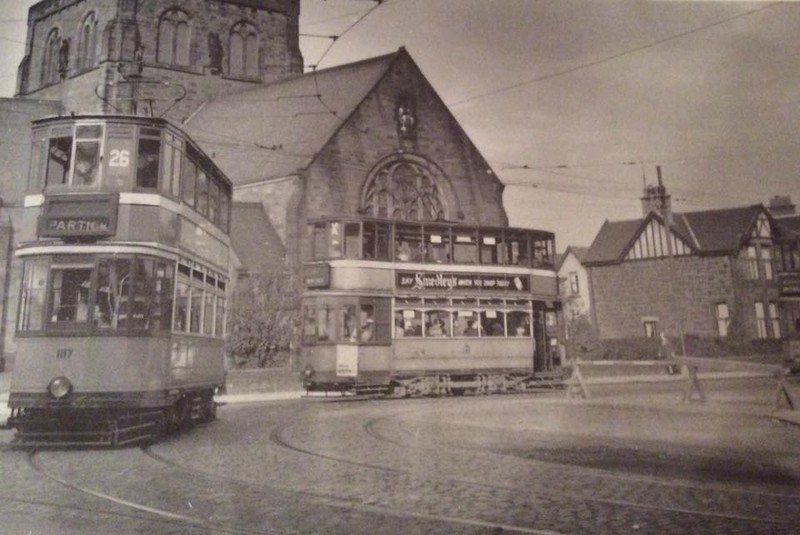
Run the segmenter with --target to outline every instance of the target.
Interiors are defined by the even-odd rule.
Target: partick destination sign
[[[113,236],[116,231],[118,199],[118,195],[53,195],[46,198],[39,224],[38,233],[40,237],[96,237]]]
[[[478,273],[471,273],[407,271],[397,271],[396,276],[396,285],[397,289],[422,291],[427,290],[452,291],[464,290],[475,291],[497,291],[530,292],[530,280],[528,276],[522,275],[514,276]]]

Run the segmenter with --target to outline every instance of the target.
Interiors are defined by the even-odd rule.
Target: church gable
[[[625,254],[625,260],[641,260],[667,257],[671,255],[676,256],[688,256],[692,254],[692,247],[681,237],[674,232],[669,230],[658,218],[651,217],[636,236]]]
[[[343,191],[348,191],[339,208],[329,207],[340,213],[362,214],[372,217],[414,221],[440,220],[499,225],[507,224],[507,217],[502,205],[502,185],[409,55],[401,48],[385,73],[343,123],[320,154],[315,164],[338,167],[336,174],[326,177],[336,183],[336,191],[330,191],[334,199]]]

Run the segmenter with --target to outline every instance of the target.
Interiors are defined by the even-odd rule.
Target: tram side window
[[[46,259],[25,260],[18,323],[18,331],[37,331],[42,329],[43,325],[48,267]]]
[[[422,261],[424,257],[425,244],[421,227],[409,225],[396,225],[395,260],[403,262],[409,261],[416,262]]]
[[[176,332],[187,332],[189,323],[189,306],[191,269],[184,265],[178,265],[178,277],[176,285],[175,310],[174,316],[173,329]]]
[[[421,337],[423,332],[422,315],[419,310],[411,309],[399,309],[395,315],[395,337]]]
[[[226,298],[225,299],[226,283],[221,280],[217,280],[216,310],[215,308],[216,316],[214,334],[215,336],[220,337],[225,336]]]
[[[480,322],[483,330],[482,334],[486,336],[497,337],[506,335],[505,324],[505,312],[494,310],[485,310],[480,312]]]
[[[501,239],[499,234],[487,233],[483,233],[480,237],[480,263],[485,264],[499,264],[502,254],[500,254],[501,247]]]
[[[208,175],[198,167],[196,187],[196,207],[197,211],[206,216],[208,215],[209,201],[209,183]]]
[[[195,207],[195,191],[197,168],[194,162],[186,158],[183,163],[181,177],[181,197],[184,203],[192,207]]]
[[[363,227],[363,257],[368,259],[385,260],[390,260],[391,224],[371,222],[364,222]]]
[[[359,223],[345,223],[344,228],[344,257],[353,259],[361,257],[361,248],[360,225]]]
[[[201,333],[203,306],[203,292],[204,273],[198,270],[192,270],[191,292],[190,301],[190,310],[189,331],[192,333]]]
[[[456,233],[454,232],[453,254],[454,262],[459,263],[476,263],[476,242],[474,234],[461,232]]]
[[[512,311],[508,313],[508,336],[529,336],[531,332],[531,326],[530,313],[526,311]]]
[[[50,299],[51,323],[69,323],[84,322],[88,321],[89,292],[92,271],[91,267],[71,267],[67,268],[53,268],[51,272],[52,280]]]
[[[152,330],[169,330],[172,322],[173,289],[174,265],[162,262],[156,262],[154,267],[153,278],[153,299],[150,316]]]
[[[455,312],[453,336],[474,337],[478,337],[481,333],[482,329],[476,313],[470,310],[459,310]]]
[[[448,263],[451,257],[450,246],[450,234],[448,229],[447,228],[437,229],[426,230],[427,261],[435,263]]]
[[[96,306],[94,317],[95,326],[101,329],[118,329],[127,327],[132,308],[131,299],[131,280],[133,276],[129,259],[104,259],[98,264]]]
[[[146,129],[142,128],[138,142],[137,161],[136,186],[140,188],[155,189],[158,187],[158,180],[160,164],[161,150],[161,143],[160,138],[154,136],[160,136],[160,131],[156,129]],[[165,177],[170,176],[165,173]]]
[[[444,310],[433,310],[425,313],[425,325],[426,327],[425,336],[430,338],[445,337],[449,337],[452,331],[451,320],[451,312]]]
[[[506,253],[506,257],[510,264],[529,266],[529,246],[527,236],[523,234],[507,234],[505,243]]]
[[[340,324],[341,328],[339,339],[342,342],[356,343],[359,339],[356,317],[356,309],[355,305],[344,305],[341,309],[341,320]]]

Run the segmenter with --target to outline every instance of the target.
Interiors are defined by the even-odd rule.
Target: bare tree
[[[232,359],[233,365],[237,367],[274,367],[288,365],[291,349],[296,346],[298,333],[298,323],[300,316],[300,292],[296,275],[287,268],[265,274],[251,274],[239,279],[236,284],[229,312],[229,335],[226,346],[226,352]]]

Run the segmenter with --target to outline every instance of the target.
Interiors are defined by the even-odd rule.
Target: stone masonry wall
[[[590,267],[596,323],[601,339],[644,337],[643,318],[657,318],[659,329],[672,336],[679,332],[681,325],[684,333],[707,337],[716,337],[715,304],[724,302],[728,303],[729,309],[734,310],[730,259],[726,257],[677,257],[671,262],[666,259],[660,259],[626,262],[621,265]]]

